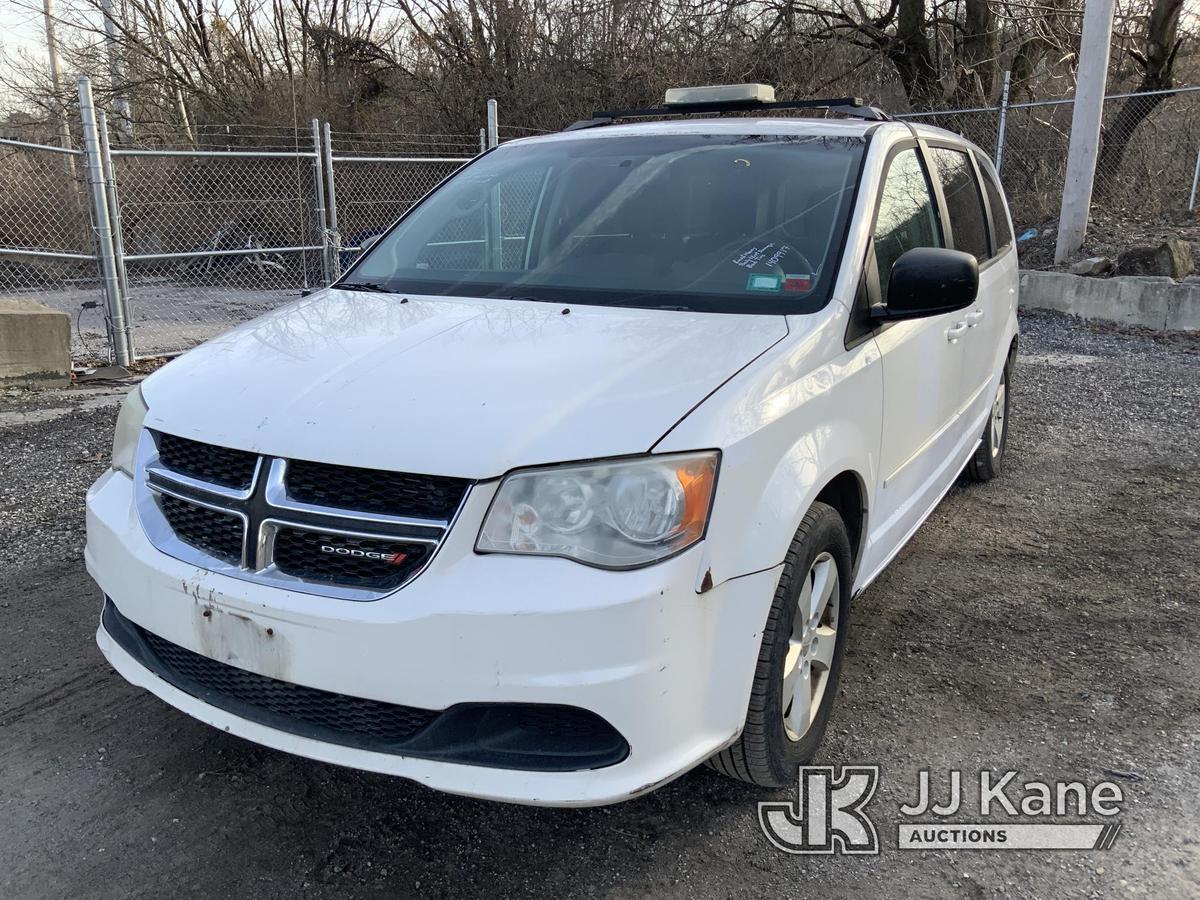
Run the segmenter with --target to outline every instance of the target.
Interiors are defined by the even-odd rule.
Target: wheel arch
[[[782,564],[795,533],[815,501],[826,503],[840,514],[849,534],[855,575],[867,545],[870,495],[875,459],[866,447],[866,435],[852,425],[845,429],[825,427],[794,443],[770,470],[746,460],[741,466],[736,454],[727,455],[718,490],[718,505],[728,503],[714,520],[708,534],[704,572],[711,574],[710,585]]]
[[[833,476],[818,492],[814,502],[823,502],[836,510],[843,520],[850,540],[853,574],[857,574],[858,563],[861,558],[867,532],[868,506],[866,485],[861,473],[852,469],[846,469]]]

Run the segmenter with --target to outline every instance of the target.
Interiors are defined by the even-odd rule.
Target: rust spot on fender
[[[701,584],[699,593],[705,593],[712,589],[714,585],[711,569],[706,571]]]

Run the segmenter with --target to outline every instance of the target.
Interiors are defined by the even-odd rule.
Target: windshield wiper
[[[365,292],[396,293],[382,284],[374,282],[341,282],[333,286],[338,289],[362,291]]]
[[[617,308],[640,308],[690,312],[695,311],[693,307],[682,305],[658,304],[644,304],[634,303],[630,304],[616,303],[610,305]],[[571,306],[570,302],[559,299],[521,295],[517,295],[506,298],[511,300],[561,304],[565,306]]]

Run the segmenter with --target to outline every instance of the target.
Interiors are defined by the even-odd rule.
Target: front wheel
[[[766,787],[779,787],[796,780],[798,767],[812,759],[823,736],[837,691],[849,620],[849,601],[851,582],[851,555],[848,535],[841,516],[831,507],[817,501],[807,513],[789,549],[765,627],[744,728],[739,740],[709,760],[709,765],[726,776]]]

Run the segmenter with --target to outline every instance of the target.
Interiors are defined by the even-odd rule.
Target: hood
[[[731,375],[788,333],[784,317],[577,306],[518,301],[436,297],[415,297],[328,290],[274,311],[190,351],[147,379],[142,388],[149,408],[147,426],[210,443],[272,455],[359,466],[481,479],[521,466],[642,452]]]

